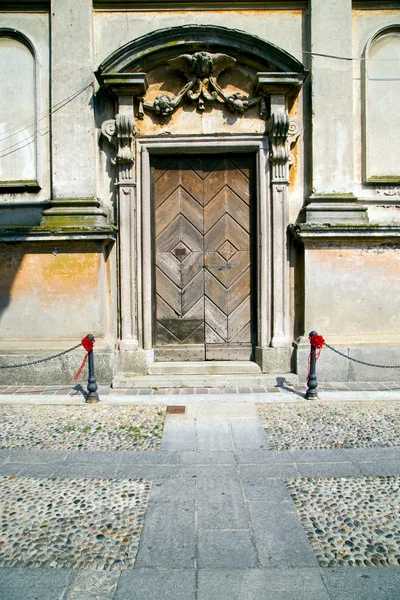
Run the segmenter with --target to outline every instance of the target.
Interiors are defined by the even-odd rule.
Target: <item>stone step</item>
[[[148,370],[149,375],[182,375],[186,374],[195,375],[241,374],[261,374],[261,369],[255,362],[247,361],[189,361],[183,362],[159,362],[149,365]]]
[[[298,375],[292,373],[278,374],[250,374],[246,373],[240,374],[233,374],[229,373],[212,375],[208,374],[164,374],[139,376],[127,373],[119,373],[114,378],[112,388],[135,389],[156,388],[160,389],[173,388],[221,388],[244,387],[272,387],[286,383],[292,385],[297,385],[299,381]]]

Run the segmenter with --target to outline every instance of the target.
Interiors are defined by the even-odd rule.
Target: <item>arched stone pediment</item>
[[[128,180],[132,177],[134,160],[133,138],[151,135],[213,134],[268,134],[271,146],[271,161],[274,166],[274,178],[287,181],[288,167],[291,159],[290,146],[298,136],[300,129],[290,124],[289,111],[289,98],[297,95],[307,74],[303,65],[286,51],[258,37],[242,31],[211,25],[187,25],[155,31],[132,41],[112,53],[100,66],[96,74],[101,86],[117,98],[116,117],[102,124],[102,133],[114,144],[118,145],[116,162],[119,166],[121,179]]]
[[[264,71],[302,73],[306,73],[304,66],[298,60],[282,49],[256,36],[240,31],[218,26],[206,25],[187,25],[183,26],[161,29],[136,39],[113,52],[99,67],[97,74],[100,81],[103,73],[131,73],[146,72],[167,63],[172,58],[181,54],[192,54],[199,51],[214,53],[226,52],[229,48],[229,55],[257,71]]]

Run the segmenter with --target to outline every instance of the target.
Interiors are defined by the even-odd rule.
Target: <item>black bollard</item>
[[[317,348],[311,344],[309,369],[308,386],[305,397],[307,399],[314,399],[318,398],[318,394],[317,390],[318,384],[316,369],[316,362]],[[318,335],[316,331],[309,332],[309,339],[311,340],[312,336]]]
[[[100,400],[97,391],[98,388],[94,372],[94,358],[93,349],[88,352],[88,382],[87,386],[88,392],[86,399],[86,403],[98,403]],[[93,334],[88,334],[86,337],[90,339],[94,344],[95,340]]]

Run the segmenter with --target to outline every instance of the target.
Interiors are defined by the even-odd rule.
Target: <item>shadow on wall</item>
[[[90,332],[97,338],[102,338],[109,325],[110,311],[106,303],[108,284],[108,278],[103,267],[110,254],[102,245],[95,242],[86,242],[83,251],[82,244],[67,242],[55,246],[55,242],[22,242],[18,243],[0,243],[0,365],[16,364],[50,356],[79,344],[83,336]],[[53,360],[49,370],[48,363],[42,363],[35,367],[26,367],[15,369],[0,369],[0,384],[36,385],[73,384],[73,378],[82,359],[82,352],[78,350]],[[111,376],[109,356],[105,354],[100,360],[104,362],[103,377],[107,382]]]
[[[0,339],[3,339],[8,333],[2,328],[1,323],[3,315],[10,303],[13,284],[20,269],[24,254],[24,251],[20,251],[23,244],[18,244],[0,243]]]

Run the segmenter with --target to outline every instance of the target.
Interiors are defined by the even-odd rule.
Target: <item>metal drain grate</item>
[[[167,406],[166,412],[169,414],[185,414],[186,408],[185,406]]]

